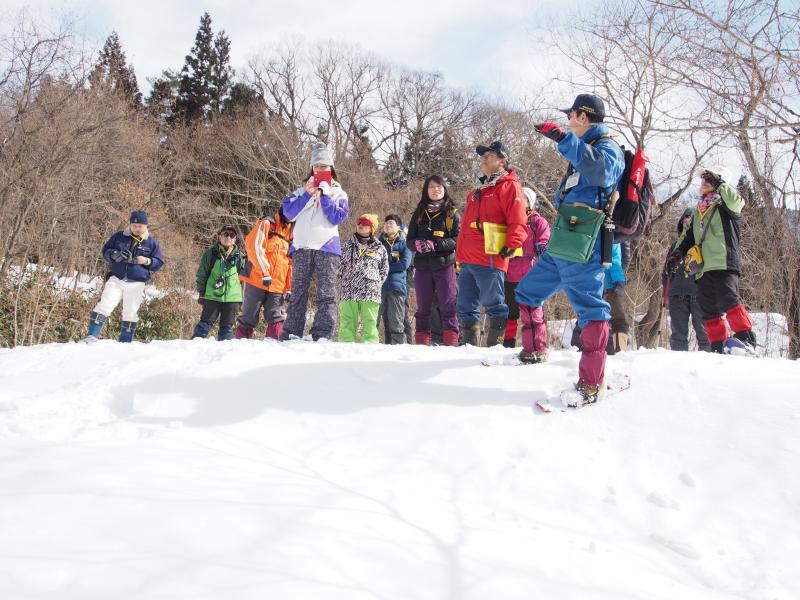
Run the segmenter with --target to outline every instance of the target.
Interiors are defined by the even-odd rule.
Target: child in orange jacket
[[[289,251],[292,241],[293,223],[288,221],[280,210],[273,216],[260,217],[246,238],[245,243],[248,259],[248,268],[239,278],[244,284],[242,311],[238,319],[239,324],[235,333],[236,339],[251,338],[258,323],[262,307],[267,325],[266,338],[280,339],[286,317],[285,305],[291,293],[292,277],[292,268]]]

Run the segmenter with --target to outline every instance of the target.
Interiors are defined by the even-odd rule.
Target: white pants
[[[122,321],[131,321],[136,322],[138,319],[137,313],[143,301],[144,295],[145,282],[124,281],[112,275],[105,284],[100,300],[93,311],[108,317],[117,306],[121,299],[123,304],[122,317]]]

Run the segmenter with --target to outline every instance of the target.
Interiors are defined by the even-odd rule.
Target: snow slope
[[[633,352],[609,359],[609,372],[629,372],[634,387],[585,410],[544,414],[531,409],[534,400],[556,394],[576,378],[577,352],[553,352],[551,363],[531,367],[480,366],[480,359],[512,353],[502,349],[391,347],[322,343],[207,340],[120,344],[107,342],[0,349],[0,598],[7,599],[426,599],[795,599],[800,597],[800,415],[798,362],[661,351]]]

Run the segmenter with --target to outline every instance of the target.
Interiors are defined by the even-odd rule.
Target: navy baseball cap
[[[559,110],[566,114],[574,110],[577,111],[582,111],[588,114],[591,114],[603,119],[606,115],[604,103],[599,97],[591,94],[579,94],[575,99],[572,106],[569,108]]]
[[[133,224],[135,223],[148,225],[148,216],[146,212],[142,210],[138,210],[133,212],[132,211],[130,218],[129,223]]]
[[[476,152],[478,155],[482,155],[488,151],[494,152],[500,156],[508,159],[510,154],[508,149],[505,144],[498,140],[496,140],[488,146],[481,145],[476,147]]]

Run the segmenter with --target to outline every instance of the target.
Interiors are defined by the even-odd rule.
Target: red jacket
[[[497,255],[487,255],[484,250],[485,246],[482,225],[487,222],[507,225],[506,247],[513,249],[521,247],[528,235],[525,197],[518,177],[513,170],[509,170],[492,184],[480,187],[479,199],[475,199],[475,189],[468,194],[456,248],[456,261],[460,264],[469,264],[487,266],[506,271],[508,267],[508,260]]]

